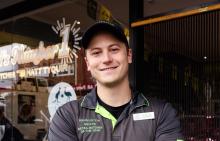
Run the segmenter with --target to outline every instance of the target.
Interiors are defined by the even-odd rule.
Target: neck
[[[129,85],[129,81],[128,80],[118,85],[110,87],[102,85],[98,83],[97,84],[97,93],[99,97],[102,101],[108,105],[112,106],[113,107],[117,107],[125,104],[129,102],[131,98],[131,90]]]

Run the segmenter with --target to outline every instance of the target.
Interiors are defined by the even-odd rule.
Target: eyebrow
[[[110,47],[114,46],[117,45],[115,46],[120,46],[119,43],[115,43],[108,46]]]
[[[88,51],[98,50],[102,48],[100,47],[96,47],[88,49]]]
[[[98,46],[96,47],[88,48],[88,52],[90,49],[90,51],[98,49],[99,49],[103,48]],[[120,43],[114,43],[109,45],[106,47],[119,46],[120,46]]]

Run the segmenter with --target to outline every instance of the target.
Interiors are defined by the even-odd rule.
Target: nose
[[[112,62],[112,56],[110,52],[106,51],[103,55],[102,61],[104,64],[108,64]]]

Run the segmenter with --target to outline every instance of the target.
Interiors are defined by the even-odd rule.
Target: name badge
[[[139,113],[133,114],[133,120],[136,121],[141,120],[154,119],[155,117],[154,112],[147,112],[145,113]]]

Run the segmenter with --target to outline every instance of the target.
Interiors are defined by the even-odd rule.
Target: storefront
[[[36,141],[44,138],[49,126],[50,120],[58,107],[67,102],[82,97],[90,90],[95,87],[95,82],[87,70],[84,60],[84,51],[81,47],[80,41],[83,33],[87,27],[97,20],[106,20],[119,23],[124,26],[124,30],[129,38],[129,33],[128,29],[130,20],[130,44],[133,50],[133,63],[131,67],[131,82],[135,89],[142,90],[147,95],[151,95],[155,97],[165,99],[172,103],[178,111],[185,136],[189,140],[219,140],[220,130],[219,128],[220,100],[219,94],[220,90],[220,81],[219,60],[220,56],[219,43],[219,13],[220,5],[212,0],[207,0],[207,2],[213,2],[208,4],[198,1],[176,1],[171,3],[165,0],[157,1],[151,0],[145,1],[141,0],[119,1],[91,0],[46,0],[30,1],[20,0],[14,1],[13,0],[1,4],[6,6],[0,12],[0,118],[5,120],[0,120],[0,141],[7,129],[8,138],[16,138],[18,141],[20,136],[23,136],[25,140]]]
[[[219,60],[220,56],[219,39],[219,25],[220,3],[212,0],[205,2],[183,0],[185,1],[166,2],[165,0],[148,2],[139,0],[138,2],[134,1],[130,6],[134,12],[131,21],[132,40],[133,46],[136,46],[135,50],[134,81],[137,88],[142,90],[147,95],[148,95],[169,101],[178,111],[179,116],[181,120],[182,129],[187,141],[205,141],[207,140],[216,141],[220,140],[220,130],[219,126],[220,120],[219,114],[220,98],[220,77]],[[146,16],[146,11],[150,12],[157,15],[150,15],[150,13]],[[145,9],[142,9],[144,4]]]
[[[107,20],[115,22],[120,22],[113,17],[109,9],[103,4],[94,0],[86,0],[66,1],[58,0],[53,2],[49,1],[45,2],[43,1],[33,2],[25,1],[7,2],[11,5],[3,9],[0,18],[0,94],[0,116],[2,120],[0,127],[1,133],[10,136],[6,139],[16,138],[19,141],[19,135],[23,136],[25,140],[42,140],[47,132],[50,120],[58,107],[69,101],[77,99],[85,95],[90,90],[95,87],[95,82],[86,68],[84,60],[84,51],[81,47],[80,41],[84,30],[96,20]],[[0,140],[4,136],[0,134]],[[17,12],[10,12],[13,10]],[[10,127],[6,126],[7,123]]]

